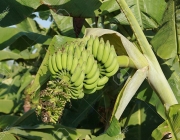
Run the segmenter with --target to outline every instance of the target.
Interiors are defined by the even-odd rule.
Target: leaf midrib
[[[139,15],[140,21],[140,25],[144,26],[143,25],[141,15],[140,7],[139,0],[136,0],[137,4],[137,10]]]

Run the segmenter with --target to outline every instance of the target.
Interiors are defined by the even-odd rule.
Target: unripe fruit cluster
[[[119,65],[117,60],[117,56],[113,45],[110,45],[109,41],[104,42],[103,38],[100,39],[100,41],[98,37],[89,36],[91,37],[86,37],[83,41],[79,42],[73,42],[67,43],[63,46],[56,52],[52,55],[49,56],[49,61],[48,63],[49,69],[52,75],[52,78],[58,82],[58,86],[60,84],[64,92],[71,94],[71,98],[76,99],[83,98],[84,94],[84,93],[89,94],[93,93],[97,90],[99,90],[103,88],[108,81],[110,77],[114,75],[118,70],[119,69]]]

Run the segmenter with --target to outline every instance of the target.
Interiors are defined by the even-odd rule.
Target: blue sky
[[[37,18],[39,17],[39,14],[37,12],[35,13],[38,17],[35,18],[35,19],[42,27],[49,28],[51,24],[50,20],[49,19],[47,20],[42,20],[41,18]]]

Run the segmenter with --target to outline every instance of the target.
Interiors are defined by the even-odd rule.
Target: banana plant
[[[82,4],[80,9],[74,8],[74,5],[79,5],[83,1],[73,3],[66,1],[59,3],[55,3],[47,0],[43,0],[42,3],[36,1],[35,3],[31,2],[27,3],[23,1],[15,2],[7,2],[3,0],[1,10],[8,4],[10,5],[10,11],[5,15],[0,25],[5,27],[15,23],[19,23],[35,9],[38,11],[44,9],[43,4],[44,3],[51,7],[49,11],[54,19],[50,30],[44,32],[39,28],[31,28],[37,25],[32,19],[28,18],[21,23],[16,25],[19,29],[5,28],[0,28],[5,34],[1,34],[1,49],[4,49],[8,44],[13,52],[1,51],[0,60],[7,60],[12,59],[20,63],[23,60],[39,59],[40,52],[44,46],[38,44],[49,45],[49,47],[44,58],[42,63],[33,81],[30,83],[32,77],[28,71],[21,80],[19,75],[15,76],[12,85],[21,86],[18,90],[16,99],[20,100],[20,95],[26,86],[25,94],[26,96],[25,105],[31,104],[32,108],[37,107],[37,114],[43,109],[47,111],[42,112],[44,122],[51,122],[56,123],[65,108],[64,118],[62,118],[62,122],[68,126],[74,127],[78,127],[81,121],[81,125],[87,114],[87,108],[93,106],[94,102],[98,101],[101,96],[107,101],[109,97],[105,95],[105,91],[101,88],[107,89],[109,84],[105,84],[118,68],[132,68],[133,70],[123,87],[119,87],[120,91],[117,97],[110,119],[110,123],[106,121],[106,130],[102,135],[95,137],[90,129],[86,130],[74,130],[58,125],[38,125],[27,127],[28,123],[19,123],[26,118],[32,118],[31,113],[35,113],[33,109],[23,115],[18,121],[16,117],[7,116],[10,118],[1,125],[8,125],[9,119],[16,122],[9,128],[4,128],[4,132],[1,133],[5,139],[18,137],[23,137],[29,139],[40,138],[40,137],[52,139],[56,139],[61,138],[66,139],[93,139],[97,140],[104,139],[112,140],[123,139],[124,135],[119,128],[122,127],[118,120],[122,119],[125,110],[137,91],[145,80],[149,83],[152,88],[157,94],[165,108],[163,119],[166,120],[158,128],[153,131],[152,136],[156,140],[168,138],[179,139],[179,107],[178,102],[167,81],[153,52],[151,47],[141,29],[157,28],[160,26],[160,22],[167,4],[170,11],[166,16],[164,23],[165,24],[175,5],[174,1],[170,0],[166,4],[165,0],[153,1],[151,6],[156,6],[161,2],[161,7],[155,16],[154,10],[147,7],[148,2],[140,2],[140,5],[144,4],[148,12],[144,12],[145,9],[139,9],[144,14],[137,14],[136,10],[139,8],[137,2],[131,3],[126,4],[125,0],[99,1],[86,2],[85,6]],[[80,39],[70,38],[75,36],[72,25],[74,18],[81,15],[85,20],[80,37],[85,32],[84,38]],[[166,57],[167,52],[162,51],[163,46],[159,46],[159,34],[151,42],[158,56],[166,59],[175,58],[174,49],[170,56]],[[5,103],[8,108],[2,108],[0,112],[7,113],[11,113],[10,110],[14,110],[14,96],[12,100],[6,99],[12,96],[3,96],[1,107]],[[72,54],[72,43],[76,48],[84,46],[85,50],[81,50],[83,57],[79,60],[77,69],[69,69],[72,65],[76,66],[77,62],[76,56]],[[80,108],[77,104],[67,111],[64,105],[68,102],[72,103],[75,102],[81,103]],[[38,49],[37,53],[33,54],[29,52],[26,46],[31,46],[31,42]],[[122,25],[130,25],[134,33],[133,37],[128,33]],[[87,54],[91,49],[92,41],[101,44],[95,46],[93,55]],[[112,19],[118,21],[117,25],[110,26]],[[16,46],[17,42],[22,42],[23,49]],[[83,60],[86,60],[89,68],[85,69]],[[68,130],[70,137],[63,137],[66,133],[64,129]],[[17,12],[20,16],[18,19],[12,18]],[[113,46],[110,54],[108,48],[109,44]],[[25,13],[18,12],[21,8],[25,9]],[[116,32],[117,28],[122,29],[120,34]],[[112,62],[114,67],[104,68],[108,66]],[[11,6],[18,7],[17,10],[12,9]],[[28,43],[22,41],[25,36]],[[118,56],[114,55],[114,47]],[[109,61],[116,57],[117,61]],[[3,95],[9,91],[1,91]],[[108,28],[112,30],[100,29],[100,28]],[[171,24],[174,33],[174,24]],[[50,34],[53,38],[50,43]],[[26,28],[26,27],[29,23],[31,27]],[[83,114],[80,117],[78,111]],[[64,61],[60,62],[61,56]],[[13,19],[10,23],[9,17]],[[42,34],[38,40],[35,39]],[[14,111],[16,114],[17,110],[18,106]],[[21,54],[16,53],[17,49]],[[171,66],[170,61],[166,62]],[[30,6],[30,10],[25,8]],[[88,19],[85,17],[90,17],[93,19]],[[90,27],[99,27],[99,28],[88,28]],[[133,40],[137,40],[137,45]],[[105,59],[110,62],[105,63]],[[71,111],[75,108],[76,112]],[[139,109],[137,114],[142,111]],[[119,6],[122,12],[119,12]],[[178,62],[178,56],[175,60]],[[8,82],[6,79],[2,82]],[[82,80],[84,84],[82,89]],[[56,134],[59,129],[60,133]],[[178,11],[176,15],[178,19]],[[98,20],[95,16],[99,16]],[[53,31],[53,35],[49,32]],[[106,51],[106,55],[102,54]],[[87,76],[84,81],[85,74]],[[96,89],[93,85],[97,85]],[[50,113],[50,117],[46,114]],[[114,18],[113,14],[117,15]],[[70,101],[70,98],[75,99]],[[3,120],[6,116],[1,118]],[[134,14],[130,11],[133,10]],[[41,5],[42,7],[37,9]],[[10,33],[13,31],[13,35]],[[98,75],[101,75],[99,79]]]
[[[85,34],[84,39],[89,36],[91,35],[95,35],[101,37],[105,40],[110,40],[110,43],[114,45],[118,51],[116,52],[121,56],[118,56],[119,66],[122,67],[132,67],[137,69],[137,71],[132,75],[130,79],[128,79],[124,87],[118,96],[113,112],[112,117],[115,116],[117,120],[120,118],[126,107],[144,80],[147,79],[152,88],[154,89],[160,98],[167,111],[168,111],[169,107],[175,104],[179,104],[175,97],[165,77],[155,56],[149,43],[148,42],[141,29],[135,18],[125,2],[126,1],[122,1],[117,3],[119,4],[119,5],[122,10],[126,16],[133,30],[138,42],[139,47],[141,48],[140,50],[125,38],[125,37],[118,33],[110,30],[94,29],[86,29],[86,33]],[[56,69],[54,65],[51,66],[55,69],[55,73],[50,66],[50,71],[55,74],[57,70]],[[52,59],[54,57],[55,59],[56,55],[52,55]],[[77,75],[81,75],[76,73],[76,79],[77,79]],[[74,96],[77,96],[78,93],[75,93]],[[65,55],[63,54],[63,58],[65,58]],[[51,61],[50,57],[48,61]],[[33,84],[32,87],[36,87]],[[79,68],[78,72],[81,71]],[[166,93],[166,96],[163,95]],[[153,78],[156,77],[157,79]],[[49,65],[51,64],[50,62]]]

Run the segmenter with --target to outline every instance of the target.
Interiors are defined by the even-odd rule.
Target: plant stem
[[[126,0],[116,0],[119,5],[121,9],[124,13],[126,17],[129,22],[132,29],[133,30],[136,37],[139,45],[144,55],[148,62],[149,66],[148,80],[153,89],[156,91],[162,102],[165,105],[172,106],[170,105],[178,104],[178,102],[173,92],[164,75],[155,55],[152,50],[150,45],[146,38],[137,21],[130,9],[125,1]]]

